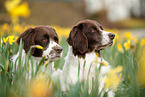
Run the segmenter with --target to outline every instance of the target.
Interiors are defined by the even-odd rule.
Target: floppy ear
[[[75,49],[79,51],[79,52],[83,54],[86,50],[87,52],[88,46],[88,40],[84,32],[84,29],[83,24],[79,24],[78,26],[73,27],[68,38],[67,39],[68,44],[72,46],[74,50]]]
[[[34,39],[36,35],[36,34],[33,28],[28,28],[25,32],[21,34],[17,40],[17,44],[19,45],[20,44],[20,40],[21,38],[24,43],[24,47],[23,47],[26,53],[27,53],[32,45],[35,45]],[[33,54],[35,50],[36,49],[32,49],[31,54]]]

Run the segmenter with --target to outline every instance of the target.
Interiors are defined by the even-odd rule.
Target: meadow
[[[19,61],[18,68],[13,70],[12,71],[13,67],[17,64],[12,64],[11,61],[11,56],[15,55],[18,51],[22,52],[22,42],[19,47],[15,42],[19,35],[24,32],[27,28],[31,26],[34,27],[35,25],[18,24],[16,25],[2,24],[4,25],[0,25],[0,34],[1,38],[0,45],[0,97],[51,97],[49,96],[58,97],[99,97],[101,96],[98,92],[97,73],[98,75],[99,71],[96,72],[96,79],[93,83],[93,85],[91,93],[88,93],[87,89],[88,87],[88,83],[83,81],[84,82],[79,82],[74,86],[70,86],[70,90],[66,91],[66,93],[62,93],[60,89],[59,78],[54,79],[56,80],[51,79],[50,75],[46,75],[42,72],[36,73],[32,73],[32,78],[28,80],[26,77],[26,75],[28,71],[30,63],[33,64],[33,59],[30,55],[30,53],[27,54],[27,59],[26,57],[24,66],[20,65],[22,64],[21,57],[21,52],[18,59]],[[102,56],[112,67],[111,72],[108,73],[106,78],[105,78],[101,80],[105,82],[105,88],[103,89],[112,89],[116,93],[115,97],[145,97],[145,71],[144,73],[145,67],[145,38],[143,37],[139,39],[129,31],[121,32],[119,30],[115,29],[104,29],[106,30],[116,34],[115,41],[114,39],[114,44],[110,47],[106,48],[105,50],[101,51]],[[63,57],[55,62],[55,68],[58,69],[62,69],[65,61],[64,58],[67,54],[68,46],[66,42],[66,38],[67,38],[71,29],[72,28],[63,28],[58,26],[52,25],[56,31],[59,37],[59,44],[62,46],[63,50]],[[43,66],[41,62],[37,64],[37,66],[38,70],[42,68]],[[50,86],[49,80],[52,80],[53,83],[50,89]],[[109,64],[102,63],[102,65],[107,65]],[[107,91],[104,95],[104,97],[106,97]]]

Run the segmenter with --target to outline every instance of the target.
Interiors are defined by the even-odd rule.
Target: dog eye
[[[97,32],[98,31],[94,26],[91,30],[91,32]]]
[[[47,38],[43,38],[42,40],[43,42],[47,42],[49,40]]]

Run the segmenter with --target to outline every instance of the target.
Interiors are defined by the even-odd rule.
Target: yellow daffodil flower
[[[132,37],[130,32],[128,31],[124,33],[126,34],[125,35],[127,39],[131,39],[131,37]]]
[[[123,46],[124,46],[126,51],[127,50],[130,48],[131,41],[129,40],[126,41],[128,42],[125,42]]]
[[[142,38],[140,42],[140,46],[144,46],[145,44],[145,38]]]
[[[49,77],[45,75],[47,74],[41,73],[37,76],[37,79],[31,81],[29,85],[28,86],[27,91],[28,89],[27,96],[30,97],[51,97],[53,93],[50,87],[50,83],[49,83],[47,78]]]
[[[7,38],[3,38],[3,43],[6,43],[8,40],[8,36]]]
[[[13,30],[16,32],[23,32],[22,26],[19,24],[17,24],[13,26]]]
[[[136,45],[138,41],[137,37],[133,36],[132,40],[135,42]]]
[[[106,62],[98,62],[103,66],[108,66],[108,63]]]
[[[118,75],[121,71],[122,73],[123,68],[124,67],[120,66],[116,68],[112,68],[108,74],[107,74],[106,78],[103,79],[103,80],[105,83],[105,89],[109,89],[112,88],[115,92],[117,89],[117,87],[119,84],[121,76],[121,75],[122,74]]]
[[[57,32],[59,37],[67,37],[69,34],[71,30],[71,28],[63,28],[59,26],[53,26],[53,27],[56,31]]]
[[[32,45],[31,48],[43,49],[43,47],[39,45]]]
[[[2,29],[5,31],[10,31],[10,27],[9,24],[6,23],[2,25]]]
[[[15,42],[14,36],[8,36],[8,41],[11,46],[13,42]]]
[[[9,36],[5,38],[3,38],[3,43],[9,42],[10,45],[12,45],[12,43],[16,41],[14,37],[15,36]]]
[[[22,0],[7,0],[5,3],[6,10],[7,10],[10,15],[12,19],[13,24],[16,24],[18,22],[18,18],[19,16],[27,18],[25,17],[28,17],[30,15],[30,11],[28,7],[28,3],[25,1],[26,2],[22,2],[22,4],[20,4]]]
[[[124,53],[124,49],[123,49],[121,44],[118,44],[117,47],[118,51],[122,53]]]

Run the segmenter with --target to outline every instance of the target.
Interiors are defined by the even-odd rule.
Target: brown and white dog
[[[24,44],[22,53],[22,57],[21,58],[22,62],[25,62],[26,55],[30,49],[31,46],[35,45],[39,45],[43,47],[43,49],[40,49],[34,48],[31,50],[31,54],[34,59],[34,61],[33,68],[35,73],[36,69],[36,61],[39,65],[39,63],[44,56],[45,56],[45,61],[50,60],[52,61],[50,65],[49,63],[48,70],[49,72],[49,69],[53,69],[54,63],[55,60],[59,59],[62,55],[62,48],[59,44],[58,46],[58,36],[54,29],[52,27],[46,26],[37,26],[33,28],[32,27],[28,28],[25,32],[21,34],[17,40],[17,44],[20,44],[20,40],[21,38]],[[18,63],[19,62],[15,60],[17,60],[17,59],[19,55],[19,51],[17,54],[12,57],[12,61],[14,65],[16,61],[16,67],[17,69]],[[32,63],[29,70],[31,76],[32,67],[31,69],[31,67]]]
[[[102,26],[100,24],[93,20],[85,20],[78,22],[72,29],[67,40],[67,41],[69,45],[69,49],[66,57],[65,58],[65,63],[62,71],[61,80],[62,91],[65,91],[69,89],[69,85],[75,85],[77,82],[79,77],[79,81],[82,81],[83,79],[83,70],[84,72],[84,80],[87,80],[87,75],[89,74],[89,92],[91,91],[92,87],[92,78],[96,79],[95,78],[95,70],[100,68],[100,63],[101,61],[105,62],[105,61],[102,57],[101,59],[100,51],[113,44],[113,39],[114,41],[115,34],[108,32],[103,30]],[[101,66],[101,67],[98,80],[99,78],[100,80],[106,72],[107,73],[110,69],[110,67],[109,65],[107,66]],[[99,79],[99,90],[101,93],[101,91],[104,87],[104,82],[101,82]],[[112,92],[107,96],[112,96],[115,94]],[[80,63],[80,69],[79,74],[78,76],[78,71],[79,65]],[[90,72],[89,73],[89,68],[90,68]],[[99,57],[95,56],[98,55]],[[96,62],[97,59],[97,64]],[[84,66],[85,63],[85,68]]]

